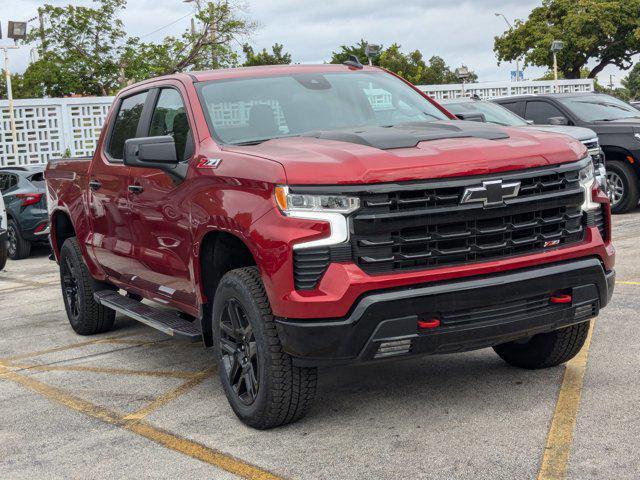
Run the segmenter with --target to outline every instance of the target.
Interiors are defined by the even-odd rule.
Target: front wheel
[[[582,348],[586,340],[590,326],[590,321],[577,324],[550,332],[535,335],[525,340],[513,341],[493,347],[497,354],[510,365],[527,369],[541,369],[556,366],[572,359]]]
[[[640,190],[638,184],[638,179],[634,171],[631,166],[624,162],[613,160],[606,163],[607,192],[611,202],[611,207],[612,213],[625,213],[637,206],[640,196]]]
[[[107,332],[112,328],[115,318],[115,312],[108,308],[97,303],[94,298],[94,282],[83,260],[81,251],[76,238],[72,237],[65,241],[60,251],[60,270],[61,284],[65,308],[70,323],[75,332],[81,335],[89,335]]]
[[[259,274],[255,266],[233,270],[224,275],[215,294],[213,306],[213,328],[215,351],[221,383],[231,407],[243,423],[258,429],[268,429],[294,422],[303,417],[311,406],[315,395],[318,369],[294,366],[291,357],[283,351],[276,329],[274,318]]]

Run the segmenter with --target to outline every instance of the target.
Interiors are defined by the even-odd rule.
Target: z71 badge
[[[218,167],[222,160],[223,159],[217,158],[202,158],[197,165],[197,168],[202,169],[214,169]]]

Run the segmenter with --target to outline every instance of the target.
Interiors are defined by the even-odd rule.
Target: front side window
[[[640,112],[630,105],[609,95],[602,94],[559,98],[558,100],[582,120],[586,122],[619,120],[629,118],[640,118]]]
[[[108,149],[107,150],[110,156],[115,159],[123,160],[124,146],[125,141],[131,138],[135,138],[145,101],[147,96],[147,92],[143,92],[126,98],[121,101],[118,112],[116,116],[112,130]]]
[[[550,103],[541,101],[529,101],[526,105],[526,111],[525,116],[527,119],[532,120],[535,124],[546,125],[551,124],[550,118],[557,117],[564,117],[561,111]]]
[[[193,149],[193,143],[188,118],[182,98],[180,94],[177,90],[170,88],[166,88],[161,90],[158,100],[153,113],[148,136],[163,136],[168,135],[173,137],[175,143],[177,157],[179,161],[190,159]]]
[[[199,86],[201,99],[214,135],[224,143],[236,144],[261,142],[273,138],[301,135],[305,132],[379,126],[389,126],[408,122],[446,120],[447,116],[434,105],[413,89],[395,77],[382,72],[362,72],[305,73],[280,76],[205,82]]]

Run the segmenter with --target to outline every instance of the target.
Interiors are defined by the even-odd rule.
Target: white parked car
[[[7,259],[7,218],[5,205],[1,194],[0,196],[0,270],[4,269]]]

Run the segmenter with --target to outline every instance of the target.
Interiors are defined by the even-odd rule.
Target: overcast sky
[[[515,65],[509,63],[498,66],[492,49],[494,36],[502,33],[507,28],[503,18],[494,16],[495,12],[503,13],[511,22],[515,18],[525,19],[532,8],[540,4],[541,0],[479,0],[458,2],[451,0],[348,0],[303,1],[299,0],[246,0],[246,17],[258,22],[261,26],[248,41],[257,49],[268,48],[275,42],[284,44],[285,50],[291,53],[293,61],[301,63],[321,63],[330,59],[331,52],[343,44],[352,44],[362,39],[387,46],[394,42],[401,44],[404,52],[419,49],[427,59],[433,55],[440,55],[450,65],[454,67],[465,64],[479,75],[479,81],[493,81],[508,80],[510,71],[515,69]],[[121,15],[128,34],[142,37],[144,41],[160,41],[164,36],[180,34],[188,25],[193,6],[180,0],[129,0],[127,8]],[[50,0],[46,2],[31,0],[0,0],[0,19],[3,35],[6,34],[7,20],[25,20],[36,16],[38,6],[46,3],[88,5],[93,2],[85,0]],[[11,70],[23,72],[29,61],[29,47],[24,47],[17,51],[10,51]],[[610,67],[600,75],[600,83],[609,83],[609,74],[614,74],[614,83],[618,84],[626,73]],[[525,70],[525,78],[536,78],[546,70],[532,67]],[[0,44],[6,44],[11,40],[3,39]]]

